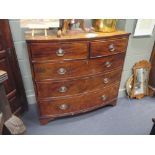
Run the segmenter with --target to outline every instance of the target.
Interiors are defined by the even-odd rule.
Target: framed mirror
[[[138,98],[138,99],[142,98],[147,95],[148,95],[148,85],[149,75],[151,67],[151,65],[148,61],[144,60],[143,60],[139,62],[134,65],[133,70],[134,74],[133,79],[133,86],[131,90],[131,96],[129,97],[134,98]]]

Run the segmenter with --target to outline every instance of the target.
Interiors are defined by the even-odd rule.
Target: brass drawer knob
[[[59,109],[62,110],[66,110],[70,107],[69,106],[68,104],[61,104],[60,106],[59,104]]]
[[[114,52],[115,50],[114,44],[110,44],[109,46],[109,50],[110,52]]]
[[[66,69],[64,68],[59,68],[58,71],[57,71],[59,75],[64,75],[66,73]]]
[[[105,66],[109,68],[110,66],[111,68],[112,63],[108,61],[106,63],[105,61]]]
[[[101,99],[102,97],[102,101],[106,101],[107,100],[107,96],[106,95],[102,95]]]
[[[110,79],[109,81],[109,78],[104,78],[103,80],[105,84],[109,83]]]
[[[67,87],[63,86],[62,85],[59,89],[60,94],[61,93],[65,93],[67,91]]]
[[[61,48],[59,48],[56,52],[57,56],[61,57],[64,56],[64,50]]]

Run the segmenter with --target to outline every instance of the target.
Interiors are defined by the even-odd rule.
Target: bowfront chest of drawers
[[[106,105],[115,105],[117,100],[118,93],[124,61],[126,51],[127,47],[129,34],[121,31],[118,31],[114,33],[107,33],[81,34],[69,36],[64,36],[61,38],[59,38],[52,36],[47,37],[39,36],[32,37],[28,36],[26,38],[29,51],[29,55],[31,66],[32,74],[35,90],[40,117],[41,124],[45,124],[54,119],[58,117],[72,115],[89,111],[102,107]]]

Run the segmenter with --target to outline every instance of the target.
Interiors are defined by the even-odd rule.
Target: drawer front
[[[98,91],[76,96],[72,97],[55,99],[48,101],[39,101],[40,113],[41,117],[56,116],[61,116],[83,112],[88,111],[91,109],[96,109],[94,108],[100,107],[109,104],[111,104],[109,103],[117,98],[119,85],[117,84],[106,88]]]
[[[94,59],[78,61],[74,61],[58,63],[34,63],[33,68],[34,66],[34,70],[35,80],[38,81],[51,79],[56,80],[74,78],[80,77],[93,75],[101,73],[104,73],[108,71],[111,71],[119,67],[122,67],[123,65],[125,53],[121,54],[115,55],[112,56],[98,59]]]
[[[53,60],[57,61],[64,60],[81,59],[85,59],[88,58],[88,44],[85,42],[76,43],[78,42],[74,43],[42,43],[36,44],[38,43],[31,44],[31,51],[32,59],[35,60]]]
[[[101,41],[95,41],[91,42],[90,53],[90,57],[92,58],[106,56],[115,54],[125,52],[127,47],[128,42],[128,38],[121,38],[123,39],[119,39],[111,40],[109,39]]]
[[[87,77],[85,78],[70,80],[59,81],[51,82],[36,82],[37,89],[38,93],[37,93],[39,98],[46,98],[53,97],[68,96],[83,93],[102,89],[104,87],[109,85],[120,81],[121,73],[121,69],[119,69],[112,72],[100,75]]]

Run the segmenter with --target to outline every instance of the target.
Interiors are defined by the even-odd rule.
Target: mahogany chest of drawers
[[[36,36],[34,37],[26,36],[29,53],[29,55],[31,66],[32,74],[40,117],[41,124],[45,124],[54,119],[58,117],[72,115],[89,111],[108,105],[114,105],[116,104],[123,65],[128,42],[129,34],[121,31],[118,31],[114,33],[98,33],[90,34],[83,34],[68,36],[64,36],[61,38],[59,38],[52,36],[45,37],[41,36]]]

